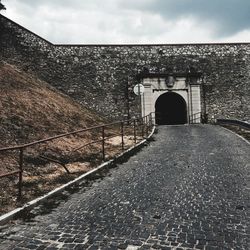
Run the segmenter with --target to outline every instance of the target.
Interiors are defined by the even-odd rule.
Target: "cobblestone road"
[[[250,249],[248,240],[249,236],[249,220],[250,160],[250,146],[238,137],[220,127],[205,125],[195,126],[165,126],[159,127],[153,141],[125,163],[111,169],[106,176],[81,189],[62,202],[49,213],[37,216],[30,222],[20,222],[13,226],[1,230],[0,249],[48,249],[125,249],[129,250],[142,249]]]

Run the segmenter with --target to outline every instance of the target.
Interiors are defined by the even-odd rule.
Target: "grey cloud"
[[[155,41],[160,42],[166,41],[170,42],[185,42],[190,41],[194,42],[227,40],[231,37],[237,37],[239,31],[248,30],[239,38],[244,41],[249,40],[250,28],[250,0],[1,0],[7,7],[6,15],[10,18],[55,43],[79,43],[83,42],[94,43],[105,42],[113,43],[117,42],[121,43],[125,42],[132,43],[147,42],[151,43]]]
[[[68,0],[27,0],[23,1],[17,0],[9,0],[9,2],[18,2],[22,4],[22,5],[26,5],[30,7],[35,8],[48,5],[50,6],[65,7],[77,6],[78,5],[82,2],[82,3],[85,1],[76,0],[72,1]]]
[[[105,0],[105,5],[103,0],[96,0],[92,1],[86,0],[39,0],[23,0],[25,1],[17,0],[8,0],[11,2],[15,2],[35,10],[39,9],[41,7],[46,7],[44,6],[51,8],[52,11],[55,11],[59,9],[68,9],[69,11],[80,10],[88,9],[88,10],[92,9],[96,9],[100,7],[103,9],[108,8],[113,5],[114,7],[116,2],[115,0]]]
[[[222,35],[226,36],[234,34],[245,29],[250,29],[250,0],[139,0],[134,6],[134,0],[128,0],[126,1],[120,1],[121,8],[136,9],[153,13],[157,13],[161,15],[164,19],[171,20],[176,20],[182,17],[191,17],[198,20],[201,24],[210,22],[215,24],[215,34],[222,36]]]
[[[250,0],[23,0],[25,1],[17,0],[9,0],[9,2],[15,3],[22,7],[31,11],[38,12],[40,7],[41,8],[45,6],[55,12],[61,9],[67,10],[70,12],[74,13],[74,11],[94,10],[95,11],[99,9],[108,12],[112,11],[118,14],[122,11],[127,9],[132,10],[138,10],[161,15],[166,20],[176,21],[180,18],[192,18],[198,21],[201,25],[211,23],[215,35],[222,36],[229,36],[245,29],[250,29]],[[7,9],[8,7],[8,2],[5,2]]]

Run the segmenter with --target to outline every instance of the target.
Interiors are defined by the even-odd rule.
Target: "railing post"
[[[141,136],[143,139],[144,135],[144,119],[142,116],[141,121]]]
[[[153,120],[152,113],[150,113],[150,129],[152,129],[153,125]]]
[[[145,117],[146,133],[146,138],[148,135],[148,116]]]
[[[122,151],[124,151],[124,122],[121,122],[121,132],[122,146]]]
[[[102,159],[104,162],[105,158],[105,128],[106,127],[102,126]]]
[[[19,174],[18,189],[18,200],[21,200],[22,196],[22,191],[23,175],[23,148],[20,148],[19,159]]]
[[[136,120],[133,120],[133,124],[134,134],[134,142],[136,145]]]

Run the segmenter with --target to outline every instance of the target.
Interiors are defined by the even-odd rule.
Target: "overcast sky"
[[[231,42],[250,42],[250,0],[1,0],[8,10],[0,12],[16,22],[54,43],[77,44],[97,44],[138,43],[164,43]]]

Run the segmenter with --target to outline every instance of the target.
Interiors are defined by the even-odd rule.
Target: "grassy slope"
[[[92,112],[81,106],[69,97],[58,92],[49,85],[33,76],[19,70],[14,66],[2,63],[0,65],[0,139],[0,147],[14,145],[28,142],[69,131],[76,130],[80,128],[88,127],[102,123],[102,119]]]
[[[13,66],[0,61],[0,148],[7,146],[12,146],[30,142],[63,133],[97,125],[105,122],[102,118],[78,104],[69,97],[61,93],[46,83],[27,73],[21,71]],[[23,198],[20,202],[16,200],[17,186],[17,175],[0,179],[0,214],[9,211],[22,204],[55,188],[89,170],[96,163],[88,162],[86,159],[99,150],[100,145],[96,144],[79,151],[72,151],[73,149],[97,139],[99,133],[93,131],[74,136],[70,136],[25,149],[24,158],[23,187]],[[0,175],[13,171],[18,170],[18,150],[5,153],[0,153]],[[71,174],[67,174],[62,165],[53,163],[49,161],[41,161],[41,155],[49,156],[54,159],[65,160],[70,163],[66,166]]]

